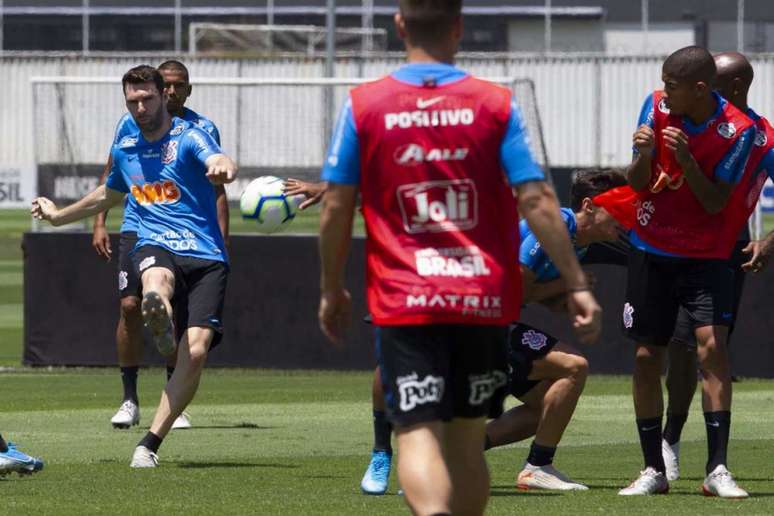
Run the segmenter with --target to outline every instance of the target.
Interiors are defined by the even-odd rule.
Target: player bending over
[[[114,428],[127,428],[140,423],[139,399],[137,392],[137,377],[143,349],[142,320],[140,301],[142,290],[139,278],[134,270],[130,254],[137,243],[137,202],[133,196],[127,196],[124,205],[124,217],[120,232],[118,261],[119,265],[118,284],[120,299],[120,314],[116,332],[117,353],[123,387],[123,402],[110,421]],[[187,68],[180,61],[168,60],[157,67],[164,80],[164,91],[168,96],[167,109],[171,115],[189,122],[204,130],[220,145],[220,136],[217,127],[207,118],[184,106],[192,91]],[[109,261],[113,255],[105,223],[108,212],[103,212],[94,217],[93,244],[97,254]],[[214,185],[216,200],[218,220],[225,241],[228,242],[228,202],[223,185]],[[117,144],[126,136],[136,133],[138,128],[130,113],[126,113],[118,122],[114,136],[113,145]],[[171,429],[191,428],[190,417],[184,412],[175,421]],[[172,354],[167,357],[167,381],[172,377],[177,355]],[[112,151],[100,179],[100,184],[104,184],[112,167]]]
[[[486,429],[486,448],[501,446],[535,436],[524,467],[517,477],[517,489],[587,490],[586,486],[571,480],[553,467],[553,458],[562,435],[571,418],[584,387],[588,371],[588,363],[581,353],[571,345],[561,342],[540,330],[523,323],[511,325],[509,340],[509,392],[524,403],[488,423]],[[572,209],[562,208],[562,214],[579,260],[583,260],[589,245],[599,242],[614,242],[620,237],[621,226],[604,208],[595,204],[594,196],[627,184],[625,176],[615,171],[591,169],[577,173],[572,186],[571,201]],[[557,300],[564,301],[567,286],[525,221],[520,222],[521,242],[519,258],[523,284],[523,303],[543,302],[553,309],[562,310],[566,307],[557,306]]]
[[[17,472],[20,476],[35,473],[43,469],[44,465],[43,460],[28,455],[17,448],[14,443],[6,442],[0,434],[0,478],[10,473]]]
[[[104,211],[122,201],[125,194],[131,194],[138,203],[138,241],[132,254],[133,263],[143,285],[142,311],[144,323],[159,351],[166,356],[178,349],[175,371],[163,390],[160,403],[148,432],[135,449],[131,466],[139,468],[156,467],[158,463],[157,451],[173,423],[192,399],[197,389],[208,351],[220,342],[222,335],[222,314],[228,267],[228,260],[222,234],[217,222],[215,196],[212,185],[232,182],[236,176],[236,166],[205,131],[168,113],[163,77],[156,69],[143,65],[129,70],[121,80],[127,107],[139,129],[124,137],[113,147],[111,171],[105,183],[72,205],[59,209],[47,198],[34,199],[32,207],[33,216],[56,225],[66,224]]]
[[[746,270],[757,272],[765,264],[766,255],[761,253],[761,242],[751,242],[746,220],[752,212],[758,199],[761,189],[767,177],[774,177],[774,130],[766,119],[757,114],[747,103],[748,94],[754,75],[753,68],[745,56],[737,52],[727,52],[714,55],[717,72],[717,92],[755,122],[756,137],[742,178],[735,189],[730,204],[742,207],[736,217],[730,217],[726,220],[733,235],[740,221],[744,222],[728,264],[733,277],[733,316],[729,328],[729,339],[733,329],[741,299]],[[667,417],[663,433],[662,450],[668,481],[679,479],[680,438],[697,385],[697,348],[691,320],[686,310],[681,309],[669,345],[669,365],[666,382],[668,393]],[[772,242],[772,234],[767,239]],[[749,252],[752,256],[746,257]]]

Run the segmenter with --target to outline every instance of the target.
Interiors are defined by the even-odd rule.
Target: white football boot
[[[657,472],[653,467],[647,467],[645,470],[641,471],[639,477],[635,480],[627,487],[620,490],[618,494],[624,496],[648,495],[657,494],[664,494],[668,493],[669,487],[668,482],[664,474]]]
[[[176,419],[172,424],[171,429],[175,430],[184,429],[190,429],[192,426],[189,414],[183,411]]]
[[[715,496],[723,498],[731,498],[735,499],[746,498],[750,495],[738,486],[730,473],[725,466],[721,464],[716,467],[706,478],[703,484],[703,492],[705,496]]]
[[[666,477],[668,481],[673,481],[678,480],[680,475],[679,466],[680,443],[678,442],[672,445],[668,444],[666,440],[662,440],[662,454],[666,469]]]
[[[573,481],[553,467],[553,465],[539,466],[535,466],[527,463],[522,471],[518,474],[516,487],[521,490],[542,489],[549,490],[572,491],[582,491],[589,490],[587,486]]]
[[[159,463],[157,454],[153,452],[145,446],[137,446],[134,451],[130,467],[133,468],[157,468]]]
[[[140,413],[138,405],[131,400],[125,400],[111,419],[111,423],[114,428],[126,429],[139,424],[140,418]]]
[[[160,295],[155,292],[149,292],[143,297],[141,308],[144,325],[147,329],[153,342],[161,354],[165,356],[171,355],[175,352],[176,348],[170,316]]]

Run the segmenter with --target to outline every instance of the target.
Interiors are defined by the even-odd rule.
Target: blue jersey
[[[360,161],[358,137],[352,111],[351,99],[347,99],[339,115],[322,173],[322,180],[337,183],[355,185],[360,183]],[[543,171],[533,158],[529,146],[529,139],[518,107],[514,101],[511,107],[510,117],[506,133],[500,148],[500,158],[510,184],[517,185],[531,181],[541,181],[546,180]],[[421,85],[428,80],[432,80],[435,84],[442,85],[461,80],[467,77],[467,73],[451,65],[439,63],[414,63],[405,65],[394,72],[392,76],[395,80],[414,85]]]
[[[744,131],[733,146],[715,167],[715,177],[725,182],[735,184],[741,179],[755,138],[755,127],[753,126]],[[715,112],[702,124],[696,125],[686,116],[682,117],[683,129],[688,136],[696,135],[704,131],[713,124],[715,120],[722,112],[728,101],[717,93],[712,92],[717,104]],[[635,229],[630,232],[630,242],[634,247],[647,252],[664,256],[678,257],[679,255],[667,252],[647,243],[639,237]],[[645,100],[639,114],[637,126],[645,125],[654,128],[653,94],[649,94]],[[635,147],[633,151],[636,157],[637,151]]]
[[[220,136],[217,127],[207,118],[187,108],[184,108],[183,120],[190,122],[205,131],[220,145]],[[131,196],[127,196],[124,205],[124,218],[120,232],[136,232],[139,224],[139,220],[136,211],[136,205]],[[112,144],[115,145],[125,137],[137,133],[139,129],[130,113],[126,112],[119,121],[116,128]]]
[[[762,157],[754,173],[756,177],[762,173],[766,173],[774,181],[774,148],[772,148]],[[758,122],[762,117],[750,108],[746,112],[747,116],[755,122]]]
[[[139,130],[123,137],[112,149],[113,165],[106,182],[106,187],[131,195],[139,219],[137,247],[148,245],[160,246],[175,254],[227,262],[227,258],[223,238],[218,224],[214,190],[207,178],[205,162],[210,156],[221,153],[220,147],[208,133],[178,118],[173,118],[170,130],[163,138],[154,142],[147,142]]]
[[[521,265],[527,268],[535,274],[537,282],[546,282],[560,278],[560,273],[554,264],[550,259],[537,239],[529,227],[526,220],[521,220],[519,225],[521,240],[519,259]],[[584,257],[587,251],[588,247],[579,247],[574,245],[577,228],[576,218],[574,212],[568,208],[561,208],[561,214],[566,226],[579,261]]]

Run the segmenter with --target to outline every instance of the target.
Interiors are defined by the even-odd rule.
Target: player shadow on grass
[[[241,422],[243,423],[220,425],[195,425],[190,428],[182,429],[185,432],[192,432],[198,430],[211,430],[215,429],[222,430],[266,430],[279,428],[275,426],[263,426],[252,423]],[[151,427],[144,427],[149,430]]]
[[[530,491],[516,489],[514,485],[492,485],[490,489],[490,496],[495,497],[531,496],[536,496],[540,497],[547,496],[559,496],[563,493],[540,490],[528,490]]]
[[[296,469],[301,466],[294,464],[270,463],[233,462],[180,462],[178,463],[174,463],[178,468],[193,469],[216,468],[263,468],[286,469]]]

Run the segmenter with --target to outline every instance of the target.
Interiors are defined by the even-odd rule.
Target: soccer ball
[[[288,197],[283,194],[283,180],[274,176],[262,176],[251,181],[242,193],[240,201],[240,210],[244,219],[255,221],[257,230],[261,233],[269,234],[284,230],[293,220],[299,205],[303,200],[303,196],[299,195]]]

